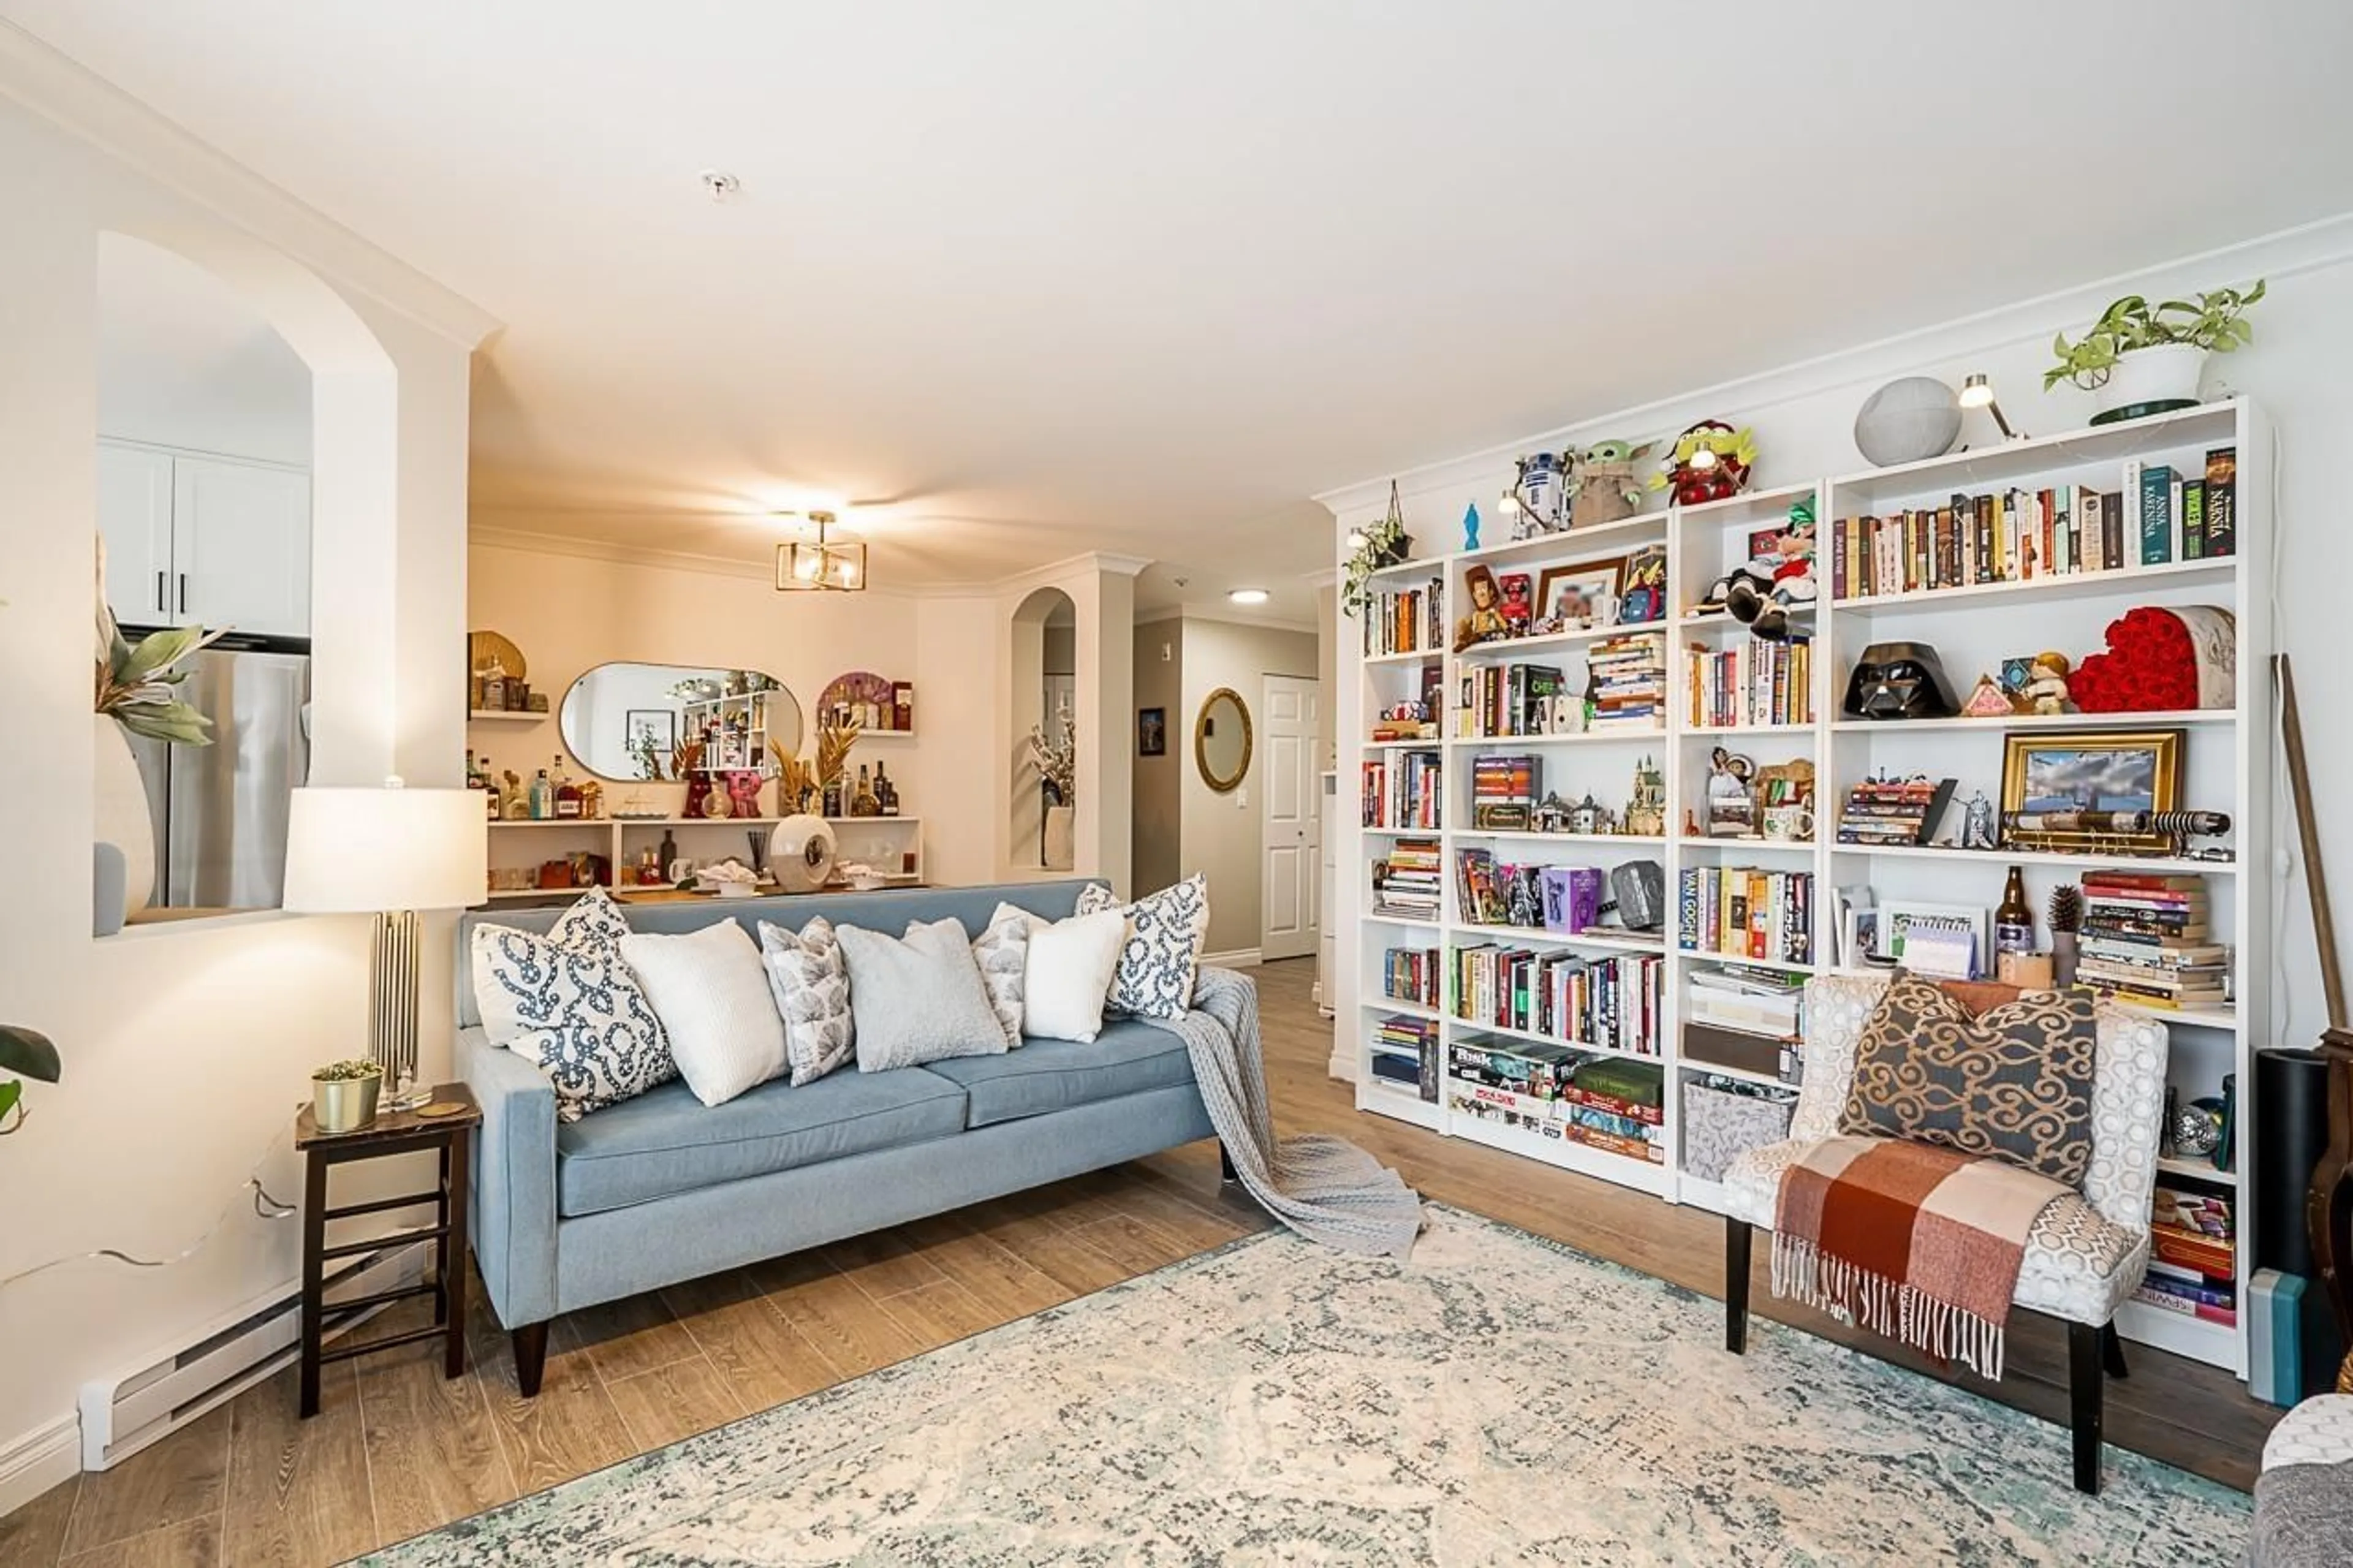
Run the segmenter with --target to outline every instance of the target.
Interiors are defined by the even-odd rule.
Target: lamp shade
[[[381,788],[304,787],[291,793],[284,908],[298,912],[375,912],[456,909],[482,904],[487,900],[487,825],[480,794],[464,789],[411,789],[395,785]]]

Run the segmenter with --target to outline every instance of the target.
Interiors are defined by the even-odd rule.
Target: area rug
[[[708,1568],[758,1564],[1657,1563],[1736,1565],[1905,1563],[2179,1565],[2232,1563],[2247,1533],[2248,1499],[2227,1489],[2111,1447],[2102,1497],[2073,1492],[2064,1430],[1784,1326],[1756,1321],[1745,1358],[1723,1351],[1721,1303],[1476,1216],[1432,1205],[1430,1227],[1407,1264],[1341,1255],[1278,1231],[1260,1235],[420,1537],[365,1560],[390,1568],[563,1563]]]

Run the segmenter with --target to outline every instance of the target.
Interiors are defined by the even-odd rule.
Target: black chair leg
[[[2102,1359],[2106,1374],[2121,1381],[2129,1377],[2129,1370],[2115,1322],[2112,1321],[2100,1328]]]
[[[2074,1487],[2078,1491],[2095,1497],[2100,1491],[2103,1391],[2103,1338],[2101,1326],[2070,1321],[2068,1325]]]
[[[1725,1302],[1725,1343],[1728,1351],[1736,1354],[1745,1354],[1747,1321],[1753,1227],[1746,1222],[1726,1217]]]
[[[1225,1183],[1233,1183],[1239,1181],[1239,1174],[1224,1144],[1220,1140],[1219,1146],[1221,1181]]]
[[[550,1323],[545,1320],[512,1331],[511,1337],[520,1392],[526,1398],[535,1397],[540,1393],[545,1363]]]

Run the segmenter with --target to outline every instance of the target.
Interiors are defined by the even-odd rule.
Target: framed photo
[[[2024,732],[2006,735],[2001,804],[2004,843],[2017,847],[2088,852],[2168,853],[2173,841],[2161,832],[2110,832],[2107,814],[2162,813],[2178,810],[2185,731],[2169,729],[2139,731]]]
[[[1615,622],[1623,558],[1544,568],[1538,583],[1535,615],[1538,623],[1555,631],[1575,630]]]
[[[1991,921],[1989,911],[1982,907],[1890,900],[1879,908],[1868,952],[1879,961],[1911,964],[1907,952],[1915,931],[1925,939],[1918,957],[1926,961],[1926,971],[1942,978],[1968,979],[1991,973]],[[1863,925],[1858,911],[1858,943],[1862,942]],[[1969,972],[1958,972],[1965,962]],[[1966,944],[1966,958],[1958,951]]]
[[[1163,706],[1139,709],[1138,721],[1139,755],[1146,757],[1157,757],[1166,753],[1166,714]]]
[[[630,751],[635,753],[649,740],[657,757],[668,762],[677,746],[678,712],[672,709],[625,710],[625,732]]]

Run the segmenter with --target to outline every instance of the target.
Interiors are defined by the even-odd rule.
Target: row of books
[[[1373,912],[1399,918],[1435,922],[1440,912],[1442,854],[1439,839],[1399,838],[1387,855],[1372,863]]]
[[[2200,1192],[2159,1186],[2152,1196],[2151,1254],[2143,1282],[2134,1299],[2162,1310],[2234,1328],[2238,1321],[2234,1195],[2222,1192]]]
[[[1835,835],[1837,843],[1885,847],[1928,844],[1954,795],[1957,781],[1915,774],[1896,779],[1881,774],[1864,779],[1850,788],[1844,800]]]
[[[1795,636],[1784,643],[1744,637],[1724,650],[1695,643],[1687,649],[1690,701],[1689,722],[1697,729],[1764,724],[1806,725],[1813,722],[1810,638]]]
[[[1664,1162],[1663,1069],[1658,1066],[1583,1055],[1557,1047],[1511,1042],[1458,1041],[1448,1052],[1449,1106],[1457,1111],[1655,1164]]]
[[[1458,682],[1457,732],[1467,737],[1513,737],[1568,732],[1582,724],[1584,692],[1571,690],[1562,669],[1556,666],[1515,664],[1473,666],[1461,673]]]
[[[1812,874],[1757,868],[1688,868],[1680,873],[1678,895],[1678,942],[1683,951],[1776,963],[1811,963]]]
[[[1492,831],[1523,831],[1531,827],[1533,805],[1542,794],[1542,760],[1532,754],[1482,754],[1472,763],[1472,824],[1475,828]]]
[[[1369,1068],[1375,1079],[1414,1092],[1421,1099],[1434,1103],[1440,1097],[1440,1032],[1437,1022],[1396,1014],[1379,1019],[1369,1037]]]
[[[1587,656],[1590,679],[1588,694],[1593,706],[1588,727],[1593,730],[1658,729],[1664,724],[1666,692],[1665,637],[1660,633],[1620,634],[1591,644]]]
[[[2163,1008],[2220,1006],[2227,998],[2228,948],[2211,940],[2208,897],[2201,878],[2194,874],[2165,875],[2107,870],[2087,873],[2081,880],[2084,909],[2078,939],[2077,981],[2096,990],[2140,1005]]]
[[[1366,760],[1361,764],[1360,820],[1364,827],[1391,829],[1435,829],[1441,826],[1443,768],[1439,752],[1412,751],[1393,752]]]
[[[1785,1040],[1802,1037],[1804,978],[1781,972],[1731,966],[1694,969],[1690,975],[1686,1021]]]
[[[1572,933],[1590,930],[1599,922],[1606,875],[1599,868],[1499,863],[1491,850],[1468,848],[1457,850],[1457,906],[1465,922]]]
[[[1442,973],[1440,950],[1433,948],[1391,948],[1385,950],[1382,961],[1382,993],[1388,1000],[1435,1008],[1440,1007]]]
[[[1443,650],[1446,637],[1441,579],[1433,576],[1425,587],[1368,594],[1361,615],[1364,655],[1376,656],[1409,652]]]
[[[1488,945],[1454,949],[1451,957],[1454,1015],[1468,1021],[1539,1035],[1567,1044],[1597,1046],[1649,1057],[1661,1054],[1662,955],[1624,954],[1592,958],[1558,951],[1540,952]]]

